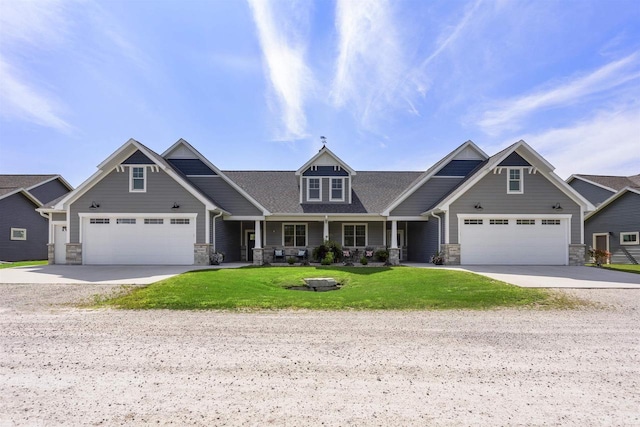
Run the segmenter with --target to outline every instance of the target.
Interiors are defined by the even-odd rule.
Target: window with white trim
[[[116,221],[117,224],[136,224],[136,219],[134,218],[118,218]]]
[[[330,201],[344,201],[344,178],[331,178],[331,186]]]
[[[541,220],[541,222],[542,225],[560,225],[561,223],[562,222],[558,219],[545,219]]]
[[[367,247],[367,224],[343,224],[343,246],[348,247]]]
[[[146,192],[146,167],[130,167],[130,192]]]
[[[144,224],[149,225],[159,225],[164,224],[164,220],[161,218],[145,218],[144,220]]]
[[[518,219],[516,222],[517,225],[535,225],[535,220],[533,219]]]
[[[110,219],[108,218],[90,218],[89,222],[91,223],[89,224],[108,224],[110,223]]]
[[[307,201],[321,201],[321,178],[307,178]]]
[[[11,228],[10,240],[15,240],[26,241],[27,239],[27,229],[23,228]]]
[[[307,224],[283,224],[283,246],[288,247],[307,247]]]
[[[523,182],[522,177],[523,173],[522,169],[508,169],[507,180],[507,194],[523,194]]]
[[[640,233],[638,232],[620,232],[620,244],[623,245],[639,245],[640,243],[639,235]]]
[[[465,219],[464,222],[465,225],[481,225],[483,224],[483,220],[481,219]]]
[[[189,225],[190,223],[190,219],[188,218],[173,218],[170,220],[170,224],[175,225]]]
[[[490,219],[490,225],[507,225],[509,224],[509,220],[507,219]]]

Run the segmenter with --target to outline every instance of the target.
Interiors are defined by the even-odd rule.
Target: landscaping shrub
[[[297,259],[293,257],[289,257],[288,259],[287,257],[287,261],[289,265],[291,265],[295,264],[296,260]]]
[[[313,249],[312,254],[313,259],[317,261],[323,261],[328,253],[331,253],[333,257],[332,261],[340,261],[342,258],[342,248],[340,244],[336,242],[332,241],[324,241],[323,244]]]
[[[322,259],[321,264],[324,265],[331,265],[334,261],[334,259],[333,252],[327,252],[324,258]]]
[[[388,250],[384,249],[382,249],[375,252],[375,259],[381,262],[385,262],[387,261],[389,257],[389,253]]]
[[[360,259],[360,263],[363,265],[367,265],[368,263],[368,258],[367,260],[366,256],[362,256]]]

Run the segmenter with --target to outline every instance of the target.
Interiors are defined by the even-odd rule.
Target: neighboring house
[[[223,252],[226,261],[273,262],[275,249],[284,249],[287,256],[306,249],[308,253],[325,240],[333,240],[354,251],[389,249],[391,263],[405,261],[428,262],[436,252],[443,251],[447,264],[579,264],[584,261],[583,214],[595,207],[552,172],[554,168],[522,140],[490,157],[469,140],[424,172],[386,172],[356,171],[325,146],[296,171],[221,171],[184,140],[179,140],[161,155],[134,140],[129,140],[98,166],[98,171],[70,194],[40,211],[50,216],[50,262],[73,264],[208,264],[212,252]]]
[[[585,241],[588,247],[606,250],[611,253],[611,263],[636,264],[640,263],[640,175],[629,176],[572,175],[566,182],[597,206],[596,210],[585,216]]]
[[[49,230],[46,218],[39,214],[35,209],[42,207],[44,202],[49,202],[71,191],[72,187],[59,175],[0,175],[0,261],[9,261],[40,260],[47,259],[47,244],[49,240]]]

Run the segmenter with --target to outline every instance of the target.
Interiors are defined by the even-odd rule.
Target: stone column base
[[[211,244],[200,244],[196,243],[194,246],[194,265],[210,265],[210,250]]]
[[[585,264],[586,260],[586,245],[582,244],[569,244],[569,266],[581,266]]]
[[[461,261],[460,256],[460,244],[442,244],[440,250],[441,253],[444,259],[444,265],[460,265]]]
[[[262,248],[254,248],[253,251],[253,265],[255,265],[259,266],[263,265],[263,257],[264,253]]]
[[[389,248],[389,263],[393,265],[399,265],[400,263],[400,249],[398,248]]]
[[[82,244],[78,243],[66,243],[66,260],[67,264],[72,265],[82,265]]]
[[[48,264],[55,264],[55,244],[47,244],[48,256]]]

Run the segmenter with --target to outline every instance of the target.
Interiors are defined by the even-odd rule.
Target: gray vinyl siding
[[[425,183],[398,206],[391,211],[391,216],[417,216],[429,209],[431,207],[462,180],[462,178],[432,178]]]
[[[579,206],[541,174],[529,174],[526,170],[523,176],[524,194],[507,194],[507,174],[504,170],[500,175],[490,172],[450,206],[449,217],[450,243],[458,243],[458,221],[457,214],[525,214],[529,215],[542,214],[571,214],[571,243],[580,244],[582,218]],[[551,208],[559,202],[564,210],[557,212]],[[480,211],[473,208],[479,202],[484,209]]]
[[[312,204],[316,203],[349,204],[349,195],[351,191],[351,177],[344,177],[343,184],[344,197],[344,201],[330,201],[331,178],[325,177],[320,177],[321,181],[321,201],[309,201],[307,197],[307,186],[308,182],[307,178],[303,178],[302,199],[304,203],[308,203]]]
[[[407,249],[408,251],[408,260],[415,262],[429,262],[432,255],[439,251],[438,244],[438,222],[436,218],[431,218],[426,222],[408,222],[408,234],[409,238]]]
[[[30,193],[44,204],[56,199],[65,194],[69,192],[68,188],[57,179],[46,183],[30,190],[29,191]]]
[[[127,167],[124,172],[113,171],[95,185],[72,204],[70,216],[70,243],[79,243],[79,213],[89,213],[97,218],[102,213],[159,213],[174,214],[197,213],[196,224],[196,243],[205,243],[205,232],[206,210],[205,205],[163,171],[155,172],[147,171],[146,192],[129,192],[129,171]],[[97,209],[88,209],[93,201],[101,206]],[[171,209],[174,203],[180,205],[179,209]]]
[[[53,213],[51,216],[51,220],[54,221],[66,221],[66,213]]]
[[[47,220],[34,210],[38,207],[33,202],[21,193],[17,193],[0,200],[0,261],[47,260],[48,227]],[[23,228],[27,230],[27,240],[21,241],[15,240],[11,240],[11,228]]]
[[[590,184],[579,179],[574,179],[568,184],[593,204],[597,206],[607,199],[614,195],[615,193],[597,186]]]
[[[233,215],[242,216],[257,216],[262,215],[262,211],[257,208],[248,200],[222,178],[218,177],[189,177],[188,179],[202,191],[218,204],[223,209],[229,212]]]
[[[612,255],[612,262],[629,263],[629,261],[623,253],[621,248],[623,247],[631,253],[635,254],[637,261],[640,262],[638,251],[640,247],[636,245],[620,246],[620,232],[640,232],[640,195],[631,192],[627,192],[597,213],[585,221],[585,242],[588,247],[593,246],[593,233],[610,233],[609,238],[609,248]]]
[[[215,225],[211,227],[211,231],[215,228],[215,238],[216,242],[215,247],[216,251],[223,253],[225,255],[224,262],[236,262],[241,260],[241,255],[242,247],[240,225],[242,224],[238,221],[225,221],[221,218],[217,218],[215,221]]]

